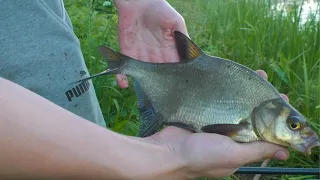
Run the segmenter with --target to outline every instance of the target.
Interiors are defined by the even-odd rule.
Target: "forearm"
[[[130,179],[154,179],[152,174],[162,178],[168,179],[176,177],[182,177],[184,164],[177,159],[179,158],[174,158],[167,148],[144,142],[139,139],[118,134],[103,128],[69,112],[41,97],[9,81],[0,78],[0,142],[1,146],[0,151],[0,180],[9,177],[13,179],[24,178],[47,178],[70,179]]]

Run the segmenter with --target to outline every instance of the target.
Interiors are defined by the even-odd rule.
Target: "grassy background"
[[[291,104],[306,116],[313,127],[319,132],[320,128],[320,40],[320,23],[313,15],[309,16],[307,23],[302,26],[299,21],[301,10],[298,6],[292,6],[286,16],[280,11],[272,11],[270,2],[258,0],[167,0],[185,19],[190,37],[208,54],[234,60],[253,69],[264,69],[268,74],[269,80],[279,91],[288,95]],[[96,47],[103,44],[119,50],[117,38],[117,13],[113,1],[97,0],[65,0],[65,5],[73,24],[75,32],[81,42],[81,47],[88,67],[91,74],[97,73],[105,69],[106,64],[98,53]],[[131,85],[128,89],[121,89],[117,87],[114,77],[104,77],[93,79],[97,94],[108,128],[117,132],[129,135],[136,135],[139,126],[135,95]],[[305,156],[300,153],[292,151],[290,159],[284,162],[272,161],[270,166],[297,167],[319,167],[319,149],[315,149],[311,156]],[[306,179],[313,176],[284,176],[280,179]],[[236,179],[240,177],[233,176],[229,179]],[[320,12],[319,6],[317,13]]]

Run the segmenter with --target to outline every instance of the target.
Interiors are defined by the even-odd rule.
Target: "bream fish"
[[[124,74],[135,78],[135,90],[138,100],[138,107],[141,124],[139,136],[144,137],[150,136],[159,130],[162,125],[172,125],[195,132],[215,133],[228,136],[238,142],[249,142],[261,140],[292,148],[298,151],[310,154],[313,147],[320,146],[318,135],[314,132],[304,116],[282,98],[274,86],[254,71],[240,64],[233,61],[205,54],[197,45],[181,32],[175,31],[174,35],[176,44],[181,61],[176,63],[150,63],[137,60],[103,46],[99,47],[101,54],[108,62],[108,70],[79,81],[84,81],[98,76],[112,74]]]

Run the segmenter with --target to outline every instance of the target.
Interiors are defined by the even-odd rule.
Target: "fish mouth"
[[[304,143],[298,144],[293,144],[290,146],[294,149],[304,153],[308,155],[311,155],[311,152],[312,148],[317,147],[319,147],[320,149],[320,142],[317,136],[318,135],[314,135],[306,139]]]

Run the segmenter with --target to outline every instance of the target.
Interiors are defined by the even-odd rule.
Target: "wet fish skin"
[[[240,64],[233,61],[207,55],[189,39],[180,32],[175,32],[177,48],[182,61],[178,63],[150,63],[136,60],[105,47],[100,47],[100,52],[109,62],[109,70],[85,79],[108,74],[125,74],[135,78],[135,89],[138,99],[138,107],[140,115],[141,126],[140,137],[152,136],[162,125],[173,125],[196,132],[216,133],[226,135],[238,142],[248,142],[261,140],[285,146],[289,146],[299,151],[310,153],[313,146],[320,146],[317,134],[312,130],[305,117],[281,97],[280,93],[266,80],[252,70]],[[291,125],[299,125],[299,128],[292,128]]]

